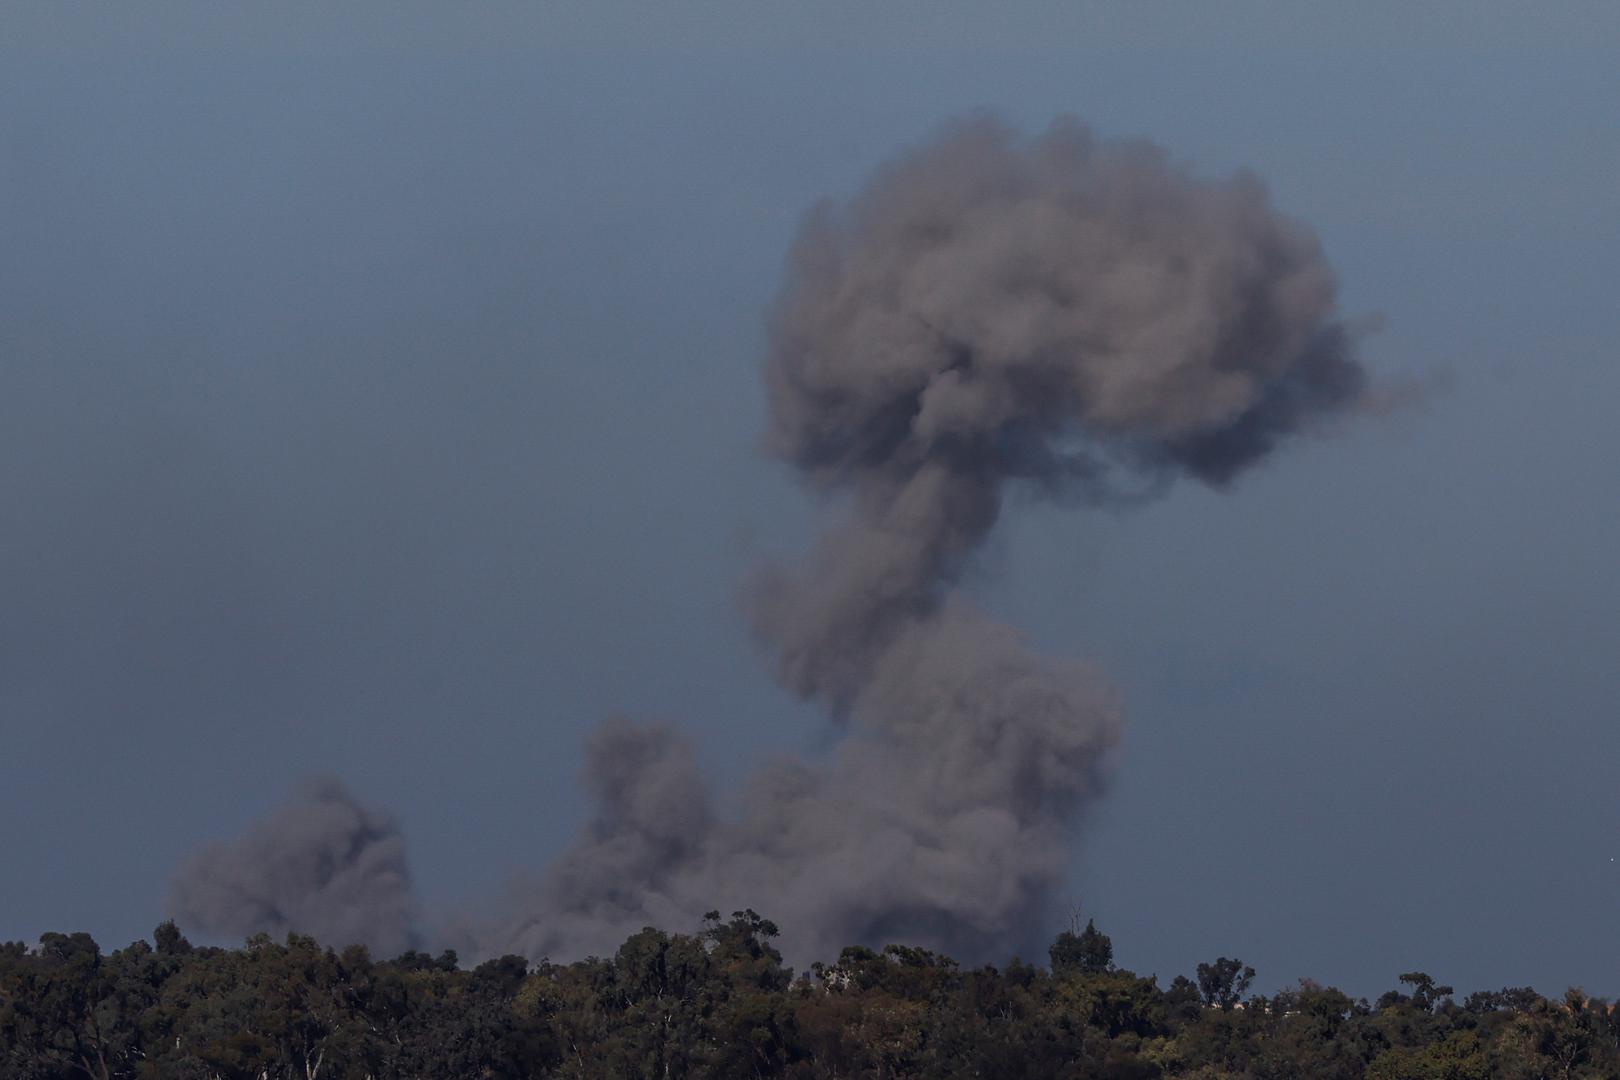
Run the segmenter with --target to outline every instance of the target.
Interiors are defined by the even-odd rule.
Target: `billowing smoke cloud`
[[[973,958],[1001,954],[1041,934],[1087,802],[1099,793],[1120,725],[1107,685],[1084,665],[1038,656],[1015,631],[980,612],[955,586],[999,516],[1009,486],[1089,505],[1149,498],[1181,474],[1222,488],[1292,435],[1358,404],[1366,381],[1334,308],[1335,281],[1310,230],[1274,211],[1256,179],[1200,180],[1146,143],[1102,141],[1068,121],[1031,140],[987,119],[955,127],[881,170],[850,203],[819,207],[803,223],[770,324],[767,449],[830,499],[828,527],[798,563],[759,570],[745,587],[745,607],[787,690],[825,707],[841,734],[826,761],[778,760],[750,779],[738,818],[717,815],[688,745],[670,729],[613,722],[594,735],[586,762],[597,811],[578,843],[475,934],[474,952],[564,956],[607,951],[643,924],[691,925],[705,909],[752,906],[784,924],[794,957],[827,956],[844,943],[900,937]]]
[[[336,945],[362,943],[383,956],[394,956],[413,945],[416,913],[403,839],[392,817],[359,804],[336,779],[320,779],[307,782],[294,798],[236,840],[204,848],[181,868],[174,881],[168,909],[181,925],[207,935],[239,939],[264,931],[278,938],[293,930]]]
[[[819,207],[803,225],[771,323],[768,447],[820,491],[849,491],[846,507],[799,565],[767,569],[749,586],[746,606],[787,687],[849,724],[829,763],[782,762],[754,778],[741,821],[713,818],[687,750],[665,730],[614,728],[595,744],[589,775],[606,797],[589,832],[528,900],[529,915],[501,945],[540,955],[605,950],[646,922],[690,921],[705,908],[746,903],[781,918],[801,955],[825,955],[843,943],[899,935],[979,957],[1021,943],[1062,881],[1079,811],[1096,792],[1119,725],[1105,685],[1084,667],[1035,655],[1013,630],[977,611],[953,586],[997,519],[1008,483],[1089,502],[1138,499],[1180,473],[1222,487],[1294,432],[1357,401],[1365,380],[1334,311],[1335,281],[1311,232],[1271,210],[1262,186],[1249,176],[1215,184],[1192,177],[1150,144],[1103,142],[1068,121],[1029,141],[993,121],[965,124],[883,169],[849,205]]]

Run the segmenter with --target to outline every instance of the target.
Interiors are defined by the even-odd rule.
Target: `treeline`
[[[1403,988],[1370,1002],[1309,982],[1270,997],[1249,993],[1254,971],[1224,957],[1164,986],[1114,965],[1111,944],[1094,926],[1058,935],[1045,968],[1020,962],[965,971],[944,955],[903,946],[846,949],[836,963],[795,978],[771,943],[777,927],[749,911],[726,920],[714,913],[690,936],[647,929],[629,938],[612,958],[533,965],[513,955],[464,969],[451,952],[374,961],[361,946],[335,951],[297,934],[280,944],[260,935],[239,949],[192,947],[171,922],[144,941],[105,956],[87,934],[46,934],[36,947],[0,944],[0,1075],[6,1079],[323,1080],[560,1077],[861,1077],[1112,1078],[1456,1080],[1620,1077],[1620,1013],[1573,990],[1555,1001],[1525,988],[1471,994],[1459,1004],[1450,988],[1417,971],[1399,977]]]

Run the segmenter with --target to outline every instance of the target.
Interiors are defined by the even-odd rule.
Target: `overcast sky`
[[[1250,167],[1323,238],[1349,316],[1382,324],[1362,348],[1375,374],[1437,381],[1428,404],[1295,447],[1224,495],[1184,486],[1153,507],[1122,513],[1015,504],[973,581],[975,596],[1051,650],[1094,658],[1117,682],[1128,720],[1113,786],[1076,851],[1074,889],[1130,968],[1167,978],[1223,953],[1254,964],[1268,990],[1306,975],[1372,996],[1414,968],[1466,989],[1515,984],[1619,995],[1620,945],[1620,499],[1619,111],[1620,11],[1567,3],[1555,17],[1508,4],[1350,5],[975,4],[347,5],[337,14],[289,3],[248,16],[205,5],[149,9],[10,4],[0,14],[0,940],[84,928],[110,947],[150,933],[175,866],[201,842],[232,836],[314,772],[332,773],[401,817],[423,897],[448,907],[556,854],[580,824],[580,736],[606,713],[668,719],[695,733],[712,775],[733,778],[773,750],[824,746],[824,722],[775,687],[734,606],[738,577],[762,554],[802,547],[814,509],[786,471],[757,456],[764,318],[797,220],[816,199],[851,193],[871,168],[965,111],[989,108],[1029,130],[1074,113],[1106,135],[1151,137],[1210,177]]]

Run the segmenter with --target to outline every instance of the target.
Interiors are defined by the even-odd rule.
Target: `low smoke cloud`
[[[999,518],[1009,486],[1084,505],[1128,503],[1155,496],[1181,475],[1222,489],[1296,433],[1359,406],[1367,380],[1335,311],[1336,282],[1311,231],[1274,210],[1256,179],[1200,180],[1149,143],[1104,141],[1070,120],[1029,139],[990,119],[958,125],[881,169],[849,203],[818,206],[802,224],[770,322],[765,447],[828,499],[828,525],[800,561],[761,568],[746,583],[743,606],[785,689],[825,708],[840,734],[827,760],[779,759],[750,779],[739,818],[717,816],[689,745],[676,731],[614,720],[592,737],[586,762],[596,813],[573,848],[462,942],[474,952],[564,957],[607,952],[642,925],[692,925],[707,909],[757,908],[785,925],[790,957],[828,956],[844,943],[900,937],[972,960],[1002,955],[1041,936],[1087,804],[1101,792],[1121,722],[1107,683],[1085,665],[1035,654],[1016,631],[977,610],[956,585]],[[294,895],[280,905],[239,904],[233,928],[271,921],[311,929]]]
[[[395,956],[415,943],[416,909],[402,835],[390,816],[359,804],[339,781],[330,778],[308,781],[295,797],[235,840],[206,847],[184,864],[174,880],[168,911],[183,927],[216,937],[242,939],[262,931],[278,938],[290,932],[305,933],[334,946],[360,942],[383,956]]]

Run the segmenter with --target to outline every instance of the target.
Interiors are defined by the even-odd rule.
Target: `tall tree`
[[[1213,963],[1199,963],[1196,970],[1198,986],[1203,1002],[1207,1006],[1230,1010],[1243,998],[1256,974],[1256,970],[1233,958],[1220,957]]]
[[[1101,974],[1113,969],[1113,947],[1109,937],[1097,930],[1093,920],[1088,919],[1085,930],[1078,935],[1070,931],[1061,932],[1048,951],[1053,975],[1084,974]]]

